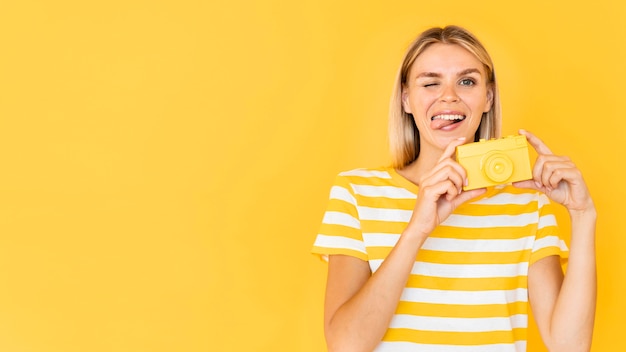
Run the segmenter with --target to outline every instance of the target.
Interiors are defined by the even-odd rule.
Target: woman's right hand
[[[434,168],[420,179],[418,195],[413,213],[405,232],[412,235],[425,238],[459,206],[469,200],[485,193],[487,189],[483,188],[463,192],[462,186],[466,184],[467,178],[466,170],[452,158],[456,147],[465,143],[465,137],[453,141],[447,146]]]

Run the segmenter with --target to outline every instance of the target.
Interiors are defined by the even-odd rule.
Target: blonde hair
[[[475,36],[465,29],[457,26],[448,26],[441,28],[437,27],[426,30],[412,43],[406,53],[396,78],[390,105],[389,128],[389,140],[393,168],[403,168],[417,159],[420,150],[419,141],[419,132],[416,126],[412,115],[404,111],[402,103],[402,93],[405,86],[410,69],[417,58],[424,50],[434,43],[451,44],[459,45],[474,55],[484,66],[487,76],[487,83],[493,89],[493,102],[490,110],[483,114],[481,121],[475,136],[475,141],[481,138],[489,139],[500,137],[501,119],[500,104],[493,63],[487,51]]]

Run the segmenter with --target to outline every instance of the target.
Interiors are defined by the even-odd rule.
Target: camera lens
[[[513,172],[513,164],[510,158],[505,154],[495,152],[489,154],[484,157],[483,172],[487,178],[494,182],[500,183],[505,181],[510,178]]]

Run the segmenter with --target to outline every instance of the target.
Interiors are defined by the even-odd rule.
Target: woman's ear
[[[485,112],[486,112],[490,111],[493,105],[494,96],[494,92],[493,85],[490,84],[487,86],[486,103],[484,111]]]
[[[401,94],[402,106],[404,111],[409,114],[413,114],[412,113],[409,102],[408,96],[408,92],[404,89],[403,89]]]

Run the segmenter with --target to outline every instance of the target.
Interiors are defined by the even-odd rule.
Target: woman
[[[539,154],[532,172],[534,179],[509,185],[463,191],[467,179],[466,172],[453,158],[456,146],[482,138],[499,137],[500,116],[497,86],[492,62],[486,50],[473,35],[460,27],[431,28],[420,35],[407,51],[398,75],[390,113],[390,140],[394,166],[387,168],[353,170],[339,174],[331,191],[329,205],[312,251],[328,258],[328,276],[325,304],[325,331],[328,349],[334,351],[525,351],[529,302],[544,342],[551,351],[589,351],[595,311],[596,282],[594,245],[596,210],[580,172],[568,158],[554,155],[544,143],[531,133],[519,130]],[[571,217],[571,247],[569,251],[559,236],[552,203],[565,205]],[[569,256],[566,276],[561,269],[561,260]]]

